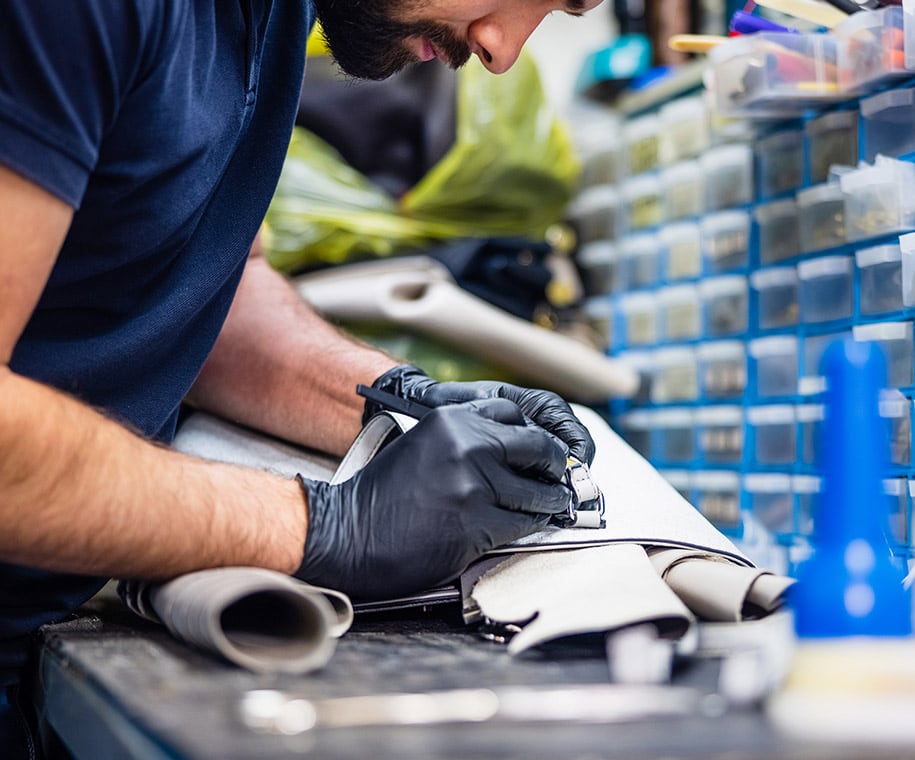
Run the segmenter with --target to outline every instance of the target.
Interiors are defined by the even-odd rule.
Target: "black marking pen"
[[[359,384],[355,387],[357,394],[379,405],[385,410],[403,414],[418,420],[434,409],[418,402],[404,399],[389,392],[380,390],[369,386]]]

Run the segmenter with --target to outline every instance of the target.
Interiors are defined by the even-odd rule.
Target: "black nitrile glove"
[[[308,527],[303,564],[295,575],[303,580],[343,591],[358,599],[388,598],[434,587],[455,579],[467,566],[489,550],[545,527],[551,515],[566,511],[571,493],[560,481],[566,466],[566,450],[560,442],[536,427],[527,426],[517,406],[505,400],[486,400],[434,410],[413,428],[389,444],[350,480],[334,485],[299,477],[308,499]]]
[[[475,400],[491,398],[505,398],[515,403],[529,420],[553,434],[569,446],[570,453],[580,461],[591,465],[596,450],[591,435],[574,414],[567,402],[553,392],[535,389],[529,389],[497,381],[451,382],[437,382],[414,366],[404,364],[393,368],[374,380],[373,387],[393,394],[401,398],[418,402],[430,407],[436,407]],[[363,422],[379,411],[378,405],[366,400]]]

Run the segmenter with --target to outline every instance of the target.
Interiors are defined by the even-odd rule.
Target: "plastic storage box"
[[[710,400],[718,400],[740,398],[745,393],[747,376],[746,363],[746,349],[743,342],[726,340],[701,343],[696,350],[699,366],[699,383],[701,396]]]
[[[855,253],[858,275],[859,313],[866,316],[884,314],[903,309],[902,262],[902,255],[899,243],[859,249]]]
[[[854,257],[845,255],[820,257],[800,262],[798,266],[800,318],[802,322],[813,323],[850,319],[854,312]]]
[[[698,408],[695,413],[695,422],[698,436],[699,458],[707,464],[739,464],[743,456],[744,419],[743,408],[739,406],[726,406],[717,405]]]
[[[619,194],[615,186],[607,185],[594,185],[580,192],[571,203],[566,216],[575,229],[580,243],[587,243],[599,240],[611,240],[619,234],[620,202]]]
[[[799,315],[798,278],[796,267],[791,265],[754,270],[750,275],[750,284],[757,293],[756,310],[756,318],[757,328],[761,330],[784,327],[797,324]]]
[[[640,409],[625,414],[620,417],[620,427],[623,438],[630,446],[645,458],[651,458],[651,447],[653,426],[652,420],[655,413],[654,410]]]
[[[820,425],[824,419],[825,409],[822,404],[798,404],[796,408],[799,436],[798,444],[800,448],[798,458],[800,463],[806,466],[812,466],[818,463]]]
[[[909,512],[910,514],[908,483],[907,478],[889,478],[882,481],[882,489],[887,501],[890,541],[899,547],[907,544],[910,539]]]
[[[693,472],[692,482],[694,505],[706,518],[721,530],[730,534],[739,533],[741,525],[740,500],[740,476],[737,472],[708,470]]]
[[[710,129],[707,108],[702,95],[677,98],[661,106],[658,113],[661,123],[661,163],[672,163],[698,156],[710,146]]]
[[[887,387],[906,388],[913,385],[913,336],[912,320],[855,325],[852,329],[853,336],[856,340],[877,342],[883,350],[887,366]]]
[[[682,284],[659,289],[658,294],[662,324],[661,333],[663,338],[668,341],[678,341],[691,340],[700,337],[702,328],[701,319],[701,306],[697,286],[690,284]]]
[[[695,454],[694,410],[683,407],[656,409],[651,417],[652,433],[652,459],[663,464],[684,464],[693,462]]]
[[[704,336],[710,338],[735,336],[746,332],[748,323],[748,299],[747,278],[743,275],[725,275],[704,280],[699,285],[703,309]]]
[[[743,476],[743,490],[744,510],[751,514],[769,532],[780,537],[787,537],[795,532],[795,502],[791,475],[784,473],[748,473]]]
[[[618,252],[616,246],[610,241],[603,240],[584,244],[577,251],[575,258],[580,274],[583,291],[586,296],[595,296],[607,294],[619,289],[618,278]]]
[[[696,222],[682,222],[665,225],[659,230],[658,235],[664,255],[662,262],[662,275],[669,281],[697,278],[701,274],[702,259],[701,240],[699,226]]]
[[[618,269],[620,290],[626,291],[655,286],[659,280],[659,269],[662,256],[662,244],[658,236],[652,233],[642,233],[627,236],[621,239],[617,245],[618,255]]]
[[[627,121],[623,129],[623,140],[625,148],[625,153],[628,158],[628,172],[630,176],[638,175],[656,168],[660,162],[660,150],[662,131],[662,125],[661,120],[657,114],[651,114]]]
[[[626,346],[645,346],[655,344],[658,338],[658,306],[655,294],[646,292],[625,294],[620,297],[619,305],[625,327],[624,334],[624,339]]]
[[[599,338],[603,349],[606,350],[615,344],[617,336],[614,331],[616,327],[614,303],[606,296],[594,296],[583,300],[582,309],[585,320]]]
[[[915,120],[915,88],[888,90],[864,99],[859,103],[862,123],[862,143],[864,160],[873,161],[877,155],[899,157],[915,152],[915,131],[911,128]]]
[[[899,243],[902,260],[901,262],[902,294],[903,304],[907,307],[915,306],[915,233],[899,236]]]
[[[827,35],[759,32],[754,34],[735,37],[709,50],[710,75],[709,79],[717,110],[726,115],[745,115],[780,117],[800,116],[805,110],[843,99],[838,87],[835,39]]]
[[[653,378],[656,365],[654,348],[630,348],[614,353],[615,357],[634,371],[642,378]],[[642,382],[637,390],[635,395],[627,401],[636,404],[643,404],[649,402],[650,383]]]
[[[668,220],[674,221],[696,216],[704,212],[704,179],[697,160],[687,160],[672,165],[662,170],[660,174],[660,178],[665,208],[665,215]]]
[[[656,403],[694,401],[698,396],[697,361],[695,349],[687,346],[660,348],[655,353],[655,367],[651,391],[651,400]]]
[[[623,202],[625,209],[625,219],[630,230],[637,230],[657,226],[664,220],[664,210],[661,183],[658,174],[643,174],[624,181],[622,185]]]
[[[756,174],[758,186],[758,196],[762,200],[799,188],[803,182],[803,133],[801,129],[794,129],[777,132],[759,139],[755,146],[756,162]]]
[[[889,450],[889,458],[890,464],[908,468],[911,463],[912,445],[912,401],[896,390],[890,389],[882,391],[879,403],[879,415],[888,422]]]
[[[742,210],[735,210],[706,215],[700,220],[700,233],[705,264],[704,268],[707,273],[714,274],[747,268],[748,262],[750,220],[749,213]]]
[[[747,350],[750,357],[751,375],[756,397],[763,399],[785,396],[793,396],[797,394],[799,371],[799,338],[795,335],[781,335],[759,338],[748,342]]]
[[[842,90],[848,93],[867,91],[892,79],[912,75],[906,70],[903,13],[902,7],[895,6],[854,13],[831,30],[837,41],[837,60],[839,85]]]
[[[803,536],[812,536],[814,531],[814,516],[816,509],[816,503],[822,490],[822,478],[814,475],[795,475],[792,479],[792,487],[795,498],[795,505],[797,520],[797,533]]]
[[[760,264],[765,265],[781,261],[796,256],[800,253],[799,222],[797,202],[792,198],[759,205],[753,210],[758,232],[758,247]]]
[[[799,395],[812,396],[822,392],[825,387],[825,380],[820,373],[820,363],[823,353],[832,342],[849,338],[852,334],[847,330],[842,331],[803,336],[803,365],[801,369],[802,374],[799,381]]]
[[[705,209],[710,212],[732,208],[750,203],[753,199],[753,157],[752,146],[745,144],[718,146],[707,151],[699,157],[701,171],[705,178]]]
[[[894,232],[905,231],[915,228],[915,164],[878,156],[873,166],[867,166],[842,174],[840,178],[841,189],[845,196],[845,214],[846,236],[849,241],[857,241]]]
[[[799,218],[799,234],[800,250],[804,253],[823,250],[841,245],[846,242],[845,207],[845,197],[838,182],[829,182],[799,191],[796,195]]]
[[[815,185],[826,181],[830,173],[830,167],[835,165],[853,167],[858,163],[858,110],[840,110],[826,113],[807,122],[804,127],[807,140],[807,148],[806,153],[809,182]]]
[[[784,404],[750,407],[746,410],[749,441],[752,461],[758,466],[791,465],[795,463],[797,452],[797,431],[795,406]]]

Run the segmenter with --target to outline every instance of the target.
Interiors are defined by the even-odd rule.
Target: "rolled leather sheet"
[[[150,620],[164,624],[174,636],[190,644],[220,655],[231,662],[252,671],[300,674],[318,669],[325,665],[335,650],[337,640],[352,624],[353,608],[347,596],[337,591],[316,587],[280,573],[253,567],[228,567],[193,572],[164,583],[122,581],[119,590],[123,599],[134,612]]]

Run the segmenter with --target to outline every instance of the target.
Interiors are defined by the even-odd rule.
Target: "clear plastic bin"
[[[879,155],[898,157],[912,153],[915,149],[915,131],[911,128],[915,120],[915,88],[888,90],[864,99],[860,103],[862,126],[863,156],[866,161],[872,161]]]
[[[653,426],[652,419],[655,414],[654,410],[639,409],[625,414],[620,417],[620,430],[623,438],[633,449],[647,459],[651,457],[651,445]]]
[[[607,296],[594,296],[583,300],[582,309],[585,320],[600,340],[602,347],[605,351],[615,343],[615,310],[613,302]]]
[[[747,349],[751,359],[751,372],[755,382],[756,395],[761,398],[767,398],[796,395],[797,391],[799,372],[799,338],[794,335],[781,335],[755,339],[749,342]]]
[[[692,481],[694,503],[697,509],[714,525],[722,530],[730,532],[738,531],[741,525],[740,500],[740,477],[737,472],[725,471],[704,471],[693,472]]]
[[[618,254],[616,246],[610,241],[603,240],[584,244],[578,250],[575,257],[581,279],[583,291],[586,296],[596,296],[603,295],[620,290],[617,282]]]
[[[632,369],[639,377],[649,379],[653,378],[656,367],[656,351],[651,348],[628,348],[622,351],[616,352],[613,356],[621,362]],[[650,399],[650,382],[642,382],[635,395],[629,401],[634,404],[647,404]]]
[[[753,199],[753,148],[747,144],[732,144],[712,148],[701,155],[699,159],[701,172],[705,178],[705,209],[710,212],[732,208],[750,203]]]
[[[746,409],[748,434],[751,440],[752,461],[759,466],[781,465],[791,465],[795,463],[797,455],[797,431],[795,406],[791,405],[769,405],[750,407]]]
[[[903,21],[903,9],[897,6],[854,13],[831,30],[838,42],[837,57],[839,87],[846,93],[864,92],[893,79],[912,75],[906,69]]]
[[[703,307],[704,336],[709,338],[726,337],[742,334],[747,330],[748,318],[748,303],[747,278],[742,275],[727,275],[707,279],[699,283],[700,295]]]
[[[795,502],[791,475],[784,473],[748,473],[743,476],[743,487],[744,509],[755,517],[764,528],[776,536],[789,536],[795,532]]]
[[[889,450],[889,458],[890,464],[902,467],[907,467],[911,464],[912,442],[912,401],[895,389],[887,389],[882,391],[879,401],[879,415],[888,422]]]
[[[710,146],[710,128],[707,108],[702,95],[677,98],[662,105],[658,112],[661,122],[661,160],[666,163],[670,163],[698,156]]]
[[[644,346],[656,344],[658,338],[658,304],[654,293],[633,293],[621,295],[619,303],[625,327],[625,342],[627,346]]]
[[[803,133],[799,128],[777,132],[759,139],[755,145],[756,167],[759,197],[762,201],[785,192],[795,190],[801,186],[803,181]]]
[[[848,330],[815,335],[809,335],[803,336],[803,360],[802,375],[799,381],[799,394],[805,396],[814,396],[822,392],[825,388],[825,379],[820,373],[820,363],[823,353],[830,344],[837,340],[843,340],[852,336]]]
[[[863,315],[875,315],[898,311],[904,308],[902,280],[902,253],[898,243],[860,249],[854,253],[858,271],[859,313]]]
[[[708,464],[739,464],[743,454],[743,435],[744,419],[743,408],[739,406],[723,406],[717,405],[698,408],[695,413],[695,421],[698,437],[700,459]]]
[[[620,199],[616,187],[609,185],[596,185],[587,188],[577,195],[570,204],[566,217],[575,229],[580,243],[587,243],[599,240],[610,240],[616,237],[619,231]]]
[[[618,113],[603,105],[580,99],[570,106],[569,123],[574,144],[582,165],[579,187],[583,189],[595,185],[605,185],[617,183],[624,176],[623,159],[622,121]]]
[[[912,320],[857,325],[852,328],[854,339],[861,341],[872,341],[879,344],[885,355],[887,366],[887,387],[906,388],[913,385],[913,339]]]
[[[625,216],[629,229],[634,230],[644,229],[656,226],[664,221],[664,209],[661,182],[658,174],[643,174],[624,181],[622,185],[623,202],[625,207]]]
[[[726,115],[749,115],[779,117],[800,116],[805,110],[843,99],[838,87],[835,40],[828,35],[761,32],[732,38],[714,47],[708,54],[710,69],[708,81],[714,94],[717,110]]]
[[[833,165],[853,167],[858,163],[858,110],[841,110],[830,112],[806,122],[804,129],[807,137],[807,158],[810,184],[818,184],[826,181]]]
[[[789,326],[797,324],[799,315],[798,279],[796,266],[781,266],[755,270],[750,275],[750,284],[757,293],[757,328],[763,330]]]
[[[662,247],[661,240],[653,233],[640,233],[626,236],[620,240],[617,246],[618,254],[618,267],[620,290],[626,291],[655,286],[659,280],[659,269],[662,256]]]
[[[690,340],[700,337],[702,328],[701,319],[701,307],[697,286],[689,284],[682,284],[659,289],[658,296],[662,321],[662,335],[666,341],[677,341]]]
[[[690,346],[659,348],[655,353],[655,368],[651,391],[651,400],[656,403],[694,401],[698,396],[697,361],[695,349]]]
[[[867,166],[842,174],[840,178],[841,188],[845,196],[845,210],[846,238],[850,241],[856,241],[894,232],[905,231],[915,228],[915,164],[878,156],[873,166]]]
[[[812,536],[814,532],[814,519],[817,501],[822,490],[822,478],[814,475],[795,475],[792,479],[792,487],[795,497],[797,520],[797,533],[803,536]]]
[[[652,459],[665,464],[684,464],[693,462],[695,455],[694,411],[689,408],[676,407],[655,410],[651,418],[652,430]]]
[[[907,478],[890,478],[882,480],[882,490],[887,502],[889,536],[890,542],[898,546],[908,544],[910,535],[909,520],[909,492]]]
[[[844,244],[846,240],[845,207],[845,197],[838,182],[828,182],[797,192],[796,196],[799,218],[799,233],[800,251],[807,252],[823,250]]]
[[[671,281],[697,278],[701,272],[701,240],[699,226],[696,222],[681,222],[663,226],[658,233],[662,249],[666,253],[662,263],[662,276]]]
[[[818,463],[820,427],[825,415],[825,407],[821,404],[798,404],[796,410],[799,432],[799,460],[803,465],[812,466]]]
[[[799,262],[798,267],[800,316],[802,322],[813,323],[849,319],[854,315],[854,258],[850,256],[826,256]]]
[[[750,218],[747,211],[725,211],[705,216],[700,220],[700,232],[705,263],[705,271],[712,274],[726,272],[748,267],[748,261]]]
[[[915,233],[901,235],[899,238],[899,243],[902,260],[901,261],[902,293],[903,304],[907,307],[915,306]]]
[[[656,113],[626,121],[623,128],[623,141],[625,148],[625,153],[628,158],[628,175],[633,176],[638,175],[656,168],[660,162],[660,148],[662,136],[662,121]]]
[[[762,265],[778,262],[798,255],[800,251],[799,222],[797,202],[792,198],[759,205],[753,210],[758,232],[758,242],[759,260]]]
[[[700,344],[697,349],[697,356],[699,364],[699,377],[700,391],[703,397],[712,400],[732,399],[742,397],[745,391],[747,374],[746,365],[746,348],[742,341],[714,341]]]
[[[688,160],[674,164],[662,170],[660,174],[660,178],[664,199],[666,219],[674,221],[696,216],[702,213],[704,209],[704,178],[700,170],[698,160]]]
[[[691,487],[692,477],[690,471],[679,469],[673,470],[671,469],[659,470],[660,475],[679,493],[682,498],[691,503],[692,498]]]

